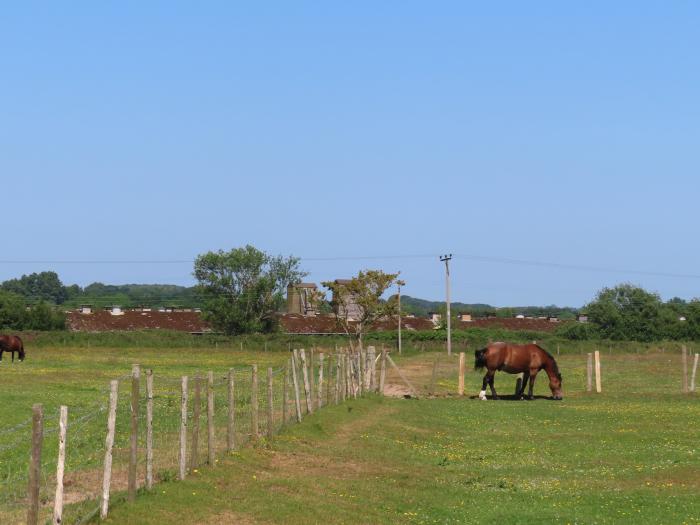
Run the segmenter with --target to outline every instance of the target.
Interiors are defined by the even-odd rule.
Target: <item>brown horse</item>
[[[529,379],[530,383],[528,399],[533,399],[533,387],[538,372],[543,368],[549,377],[553,399],[562,400],[562,391],[561,387],[562,377],[556,362],[551,354],[536,344],[529,344],[521,345],[502,342],[492,343],[483,349],[475,351],[475,370],[487,368],[487,372],[483,379],[482,389],[478,398],[486,400],[486,385],[490,386],[493,399],[498,399],[494,385],[494,375],[497,370],[513,374],[524,373],[521,389],[516,393],[516,398],[521,399]]]
[[[23,361],[25,357],[25,352],[24,348],[23,343],[20,337],[12,335],[0,335],[0,362],[2,359],[2,355],[4,351],[11,352],[12,356],[12,362],[14,362],[14,355],[16,351],[18,353],[19,361]]]

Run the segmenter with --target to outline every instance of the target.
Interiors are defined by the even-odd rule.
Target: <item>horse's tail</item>
[[[479,370],[483,369],[487,364],[485,355],[487,351],[487,348],[483,348],[475,351],[475,362],[474,369]]]

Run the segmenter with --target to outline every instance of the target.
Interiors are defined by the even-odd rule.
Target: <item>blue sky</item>
[[[65,283],[193,283],[191,262],[198,253],[250,244],[266,251],[300,256],[313,281],[349,276],[366,267],[403,272],[406,294],[431,299],[444,298],[444,268],[437,255],[452,252],[453,300],[508,305],[542,304],[583,305],[602,287],[630,281],[668,297],[700,297],[700,248],[696,242],[700,124],[700,5],[693,2],[383,2],[220,2],[20,3],[4,6],[0,27],[0,186],[4,249],[0,257],[0,281],[34,271],[56,270]],[[553,267],[502,260],[558,263]]]

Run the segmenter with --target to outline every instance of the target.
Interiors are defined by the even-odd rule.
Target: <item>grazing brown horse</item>
[[[562,391],[561,387],[562,377],[556,362],[551,354],[536,344],[529,344],[521,345],[502,342],[492,343],[483,349],[475,351],[475,370],[487,368],[487,372],[483,379],[482,389],[478,398],[486,400],[486,385],[490,386],[493,399],[498,399],[494,385],[494,375],[497,370],[513,374],[524,373],[521,389],[516,393],[516,398],[520,399],[524,392],[528,379],[530,382],[528,399],[533,399],[533,387],[538,372],[544,369],[549,377],[553,399],[562,400]]]
[[[12,356],[12,362],[14,362],[14,355],[16,351],[18,353],[19,361],[23,361],[25,357],[25,352],[24,348],[23,343],[20,337],[12,335],[0,335],[0,362],[2,359],[2,355],[4,351],[11,352]]]

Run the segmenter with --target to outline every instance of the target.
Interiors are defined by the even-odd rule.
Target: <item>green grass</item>
[[[230,367],[239,367],[240,405],[246,406],[243,378],[249,376],[248,365],[281,367],[287,356],[282,347],[265,352],[243,352],[230,348],[32,348],[28,360],[21,364],[0,363],[0,523],[20,523],[24,514],[21,497],[26,487],[29,428],[20,426],[30,415],[31,403],[43,402],[47,416],[42,492],[45,515],[50,511],[53,487],[51,478],[56,447],[56,416],[60,404],[69,404],[68,473],[70,494],[90,493],[99,484],[106,420],[107,385],[110,379],[128,375],[134,361],[154,370],[156,379],[156,468],[161,482],[148,494],[145,490],[133,505],[123,501],[123,472],[128,450],[128,381],[121,384],[115,463],[118,473],[109,523],[497,523],[697,523],[700,519],[700,451],[697,440],[697,423],[700,419],[700,397],[680,394],[680,359],[675,351],[622,354],[619,348],[603,349],[603,394],[585,393],[585,355],[569,352],[558,359],[564,378],[564,401],[480,401],[470,398],[480,390],[481,375],[468,372],[466,398],[456,397],[456,358],[441,358],[434,397],[408,400],[372,397],[328,408],[288,427],[270,443],[265,441],[220,457],[216,468],[200,467],[184,482],[172,482],[179,408],[179,377],[213,369],[217,378],[217,429],[225,426],[225,390],[219,381]],[[432,365],[437,354],[412,350],[394,357],[422,394],[431,382]],[[66,524],[87,516],[96,508],[96,501],[68,504]],[[495,382],[500,394],[512,394],[514,378],[498,373]],[[545,374],[537,378],[535,395],[549,396]],[[200,457],[206,458],[204,433],[200,439]],[[389,381],[399,382],[390,372]]]
[[[700,522],[700,455],[696,425],[700,418],[700,399],[680,394],[677,356],[604,356],[603,394],[585,393],[585,361],[575,356],[561,358],[566,398],[561,403],[547,400],[486,402],[453,396],[414,400],[370,398],[327,409],[286,430],[272,442],[239,451],[212,468],[202,468],[183,483],[165,483],[133,504],[116,506],[108,523],[327,523],[694,523]],[[470,372],[467,386],[472,395],[479,389],[480,377]],[[514,381],[499,374],[496,384],[509,393]],[[535,393],[546,396],[547,384],[540,377]],[[423,357],[405,359],[403,366]]]

